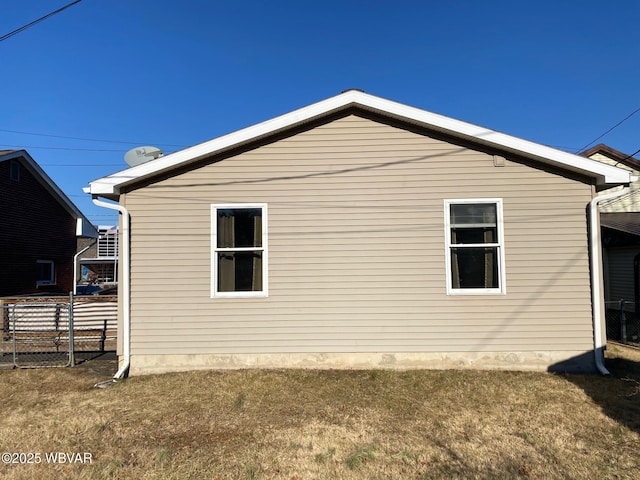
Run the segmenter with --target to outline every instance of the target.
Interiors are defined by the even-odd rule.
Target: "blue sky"
[[[2,108],[0,116],[0,148],[25,148],[94,224],[112,224],[117,220],[111,212],[94,206],[81,190],[89,181],[125,168],[123,153],[137,145],[155,145],[168,153],[259,122],[353,88],[575,153],[640,106],[640,41],[637,33],[640,4],[638,0],[594,1],[443,1],[252,1],[218,2],[207,0],[83,0],[76,5],[0,43]],[[0,36],[67,4],[72,0],[4,0],[0,9]],[[629,154],[640,149],[640,112],[598,141]]]

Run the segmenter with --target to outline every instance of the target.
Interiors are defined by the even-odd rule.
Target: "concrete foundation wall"
[[[130,375],[154,374],[195,370],[216,370],[260,368],[365,369],[396,369],[400,370],[413,369],[490,369],[495,370],[572,372],[595,373],[593,352],[575,351],[555,351],[553,352],[484,352],[478,353],[462,352],[344,353],[333,353],[239,354],[133,355],[131,359]]]

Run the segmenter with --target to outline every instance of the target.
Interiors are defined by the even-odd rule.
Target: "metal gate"
[[[117,298],[111,298],[71,297],[32,299],[0,299],[2,326],[0,345],[0,365],[24,368],[72,366],[98,354],[115,351],[117,334]]]
[[[8,327],[14,367],[62,367],[71,365],[73,361],[73,331],[71,321],[71,303],[65,302],[30,303],[17,303],[7,306]]]

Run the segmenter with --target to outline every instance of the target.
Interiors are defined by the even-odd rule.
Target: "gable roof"
[[[621,184],[630,182],[630,172],[596,161],[455,119],[365,93],[359,90],[348,90],[340,94],[263,122],[148,162],[90,182],[84,192],[99,196],[117,197],[123,187],[187,165],[192,162],[213,154],[217,154],[349,109],[356,108],[439,132],[456,138],[521,156],[595,179],[598,184]]]
[[[60,204],[72,217],[76,219],[76,235],[86,237],[97,238],[98,234],[95,228],[91,223],[55,183],[25,150],[2,150],[0,153],[0,162],[12,160],[19,161],[38,181]]]
[[[601,155],[610,159],[618,164],[621,164],[638,171],[640,170],[640,160],[630,155],[625,154],[605,144],[601,143],[582,152],[578,155],[589,158],[593,158],[597,155]]]

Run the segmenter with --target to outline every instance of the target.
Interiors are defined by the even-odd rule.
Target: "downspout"
[[[74,283],[73,288],[73,295],[75,296],[77,293],[77,283],[78,279],[77,274],[78,266],[77,262],[80,255],[92,247],[97,243],[97,240],[94,240],[94,241],[74,255],[73,272]]]
[[[602,319],[601,312],[602,304],[600,296],[601,288],[601,245],[598,204],[603,201],[608,200],[624,195],[630,191],[629,186],[622,189],[611,193],[598,196],[592,199],[590,203],[589,220],[590,224],[589,231],[591,255],[591,272],[593,320],[594,344],[595,363],[597,370],[603,375],[611,374],[604,365],[604,345],[602,339],[602,334],[601,323]]]
[[[122,258],[120,263],[123,273],[121,278],[119,278],[119,285],[121,286],[123,311],[123,327],[122,331],[123,339],[123,361],[119,369],[113,377],[113,381],[118,381],[125,377],[128,372],[130,365],[130,312],[131,308],[130,281],[130,248],[129,233],[130,215],[128,211],[124,206],[100,200],[97,196],[93,196],[92,200],[95,205],[109,209],[118,211],[122,216],[122,229],[121,234]]]

